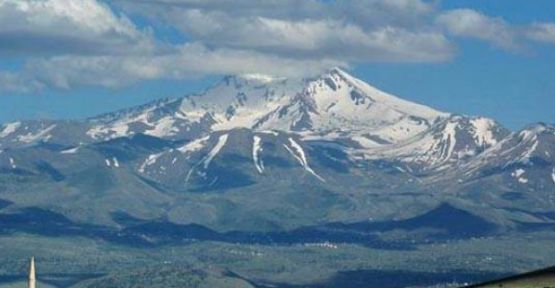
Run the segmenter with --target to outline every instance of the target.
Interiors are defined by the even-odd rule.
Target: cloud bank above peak
[[[504,50],[515,52],[530,41],[555,45],[555,23],[536,22],[525,25],[513,25],[500,17],[492,17],[472,9],[441,10],[439,1],[407,0],[300,1],[286,0],[240,0],[234,1],[202,0],[0,0],[0,58],[9,59],[9,64],[0,66],[0,92],[30,92],[42,89],[69,89],[82,86],[121,87],[146,80],[191,78],[205,75],[257,73],[294,77],[311,76],[331,66],[347,67],[364,63],[383,62],[412,63],[449,61],[456,56],[458,38],[474,38]]]

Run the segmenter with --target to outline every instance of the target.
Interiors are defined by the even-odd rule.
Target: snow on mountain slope
[[[0,138],[4,138],[13,133],[21,126],[21,122],[11,122],[13,123],[8,123],[2,126],[2,129],[0,133]]]
[[[117,138],[143,134],[185,144],[165,152],[190,156],[206,150],[215,135],[236,129],[250,129],[258,134],[249,139],[251,162],[258,174],[264,174],[267,163],[259,156],[264,153],[263,140],[273,133],[293,133],[299,138],[291,142],[286,139],[283,148],[306,170],[318,178],[318,171],[314,171],[304,160],[295,144],[304,145],[298,141],[324,141],[342,146],[354,160],[384,160],[397,163],[413,172],[444,170],[455,164],[467,161],[500,142],[509,132],[491,119],[447,114],[422,105],[409,102],[381,91],[335,67],[313,79],[290,79],[252,74],[226,77],[203,93],[175,99],[164,99],[133,108],[102,115],[82,121],[27,121],[8,124],[0,128],[0,149],[42,142],[67,145],[66,151],[84,144],[97,143]],[[147,171],[162,154],[148,156],[138,169],[142,173]],[[207,168],[215,155],[205,161]],[[181,156],[175,156],[172,162],[179,162]],[[165,169],[172,167],[166,164]]]
[[[46,141],[50,138],[53,137],[48,133],[51,132],[56,126],[56,124],[53,124],[35,133],[31,132],[28,133],[23,135],[21,135],[16,139],[20,142],[27,143],[29,143],[37,141]]]
[[[210,164],[210,163],[214,158],[220,151],[223,148],[227,141],[229,135],[228,134],[224,134],[218,137],[218,141],[216,144],[204,158],[201,162],[202,162],[204,170],[205,169],[207,169]]]
[[[216,85],[203,94],[190,96],[183,99],[180,109],[183,113],[193,119],[208,113],[214,118],[215,124],[211,127],[213,131],[226,130],[237,128],[253,128],[258,119],[262,118],[268,113],[277,109],[288,102],[290,97],[300,86],[300,82],[281,78],[260,77],[254,77],[251,75],[243,76],[230,76],[226,77]]]
[[[91,139],[85,135],[87,129],[87,124],[79,121],[58,120],[32,120],[30,121],[20,121],[6,124],[0,128],[0,148],[6,148],[30,145],[42,142],[50,142],[63,145],[74,145],[83,142],[90,142]]]
[[[257,75],[228,76],[204,93],[177,99],[159,101],[133,109],[118,112],[91,119],[92,126],[87,134],[96,139],[106,139],[141,133],[164,138],[173,139],[195,138],[203,133],[240,128],[251,128],[257,130],[279,130],[289,132],[301,132],[306,135],[334,135],[338,133],[348,133],[352,136],[367,134],[371,140],[380,143],[397,142],[411,137],[431,127],[434,122],[449,115],[418,104],[411,103],[378,90],[338,69],[333,69],[314,79],[288,79]]]
[[[437,122],[434,126],[410,139],[396,144],[379,147],[367,147],[361,151],[359,157],[373,159],[388,159],[401,162],[407,165],[410,169],[419,171],[443,169],[447,169],[454,163],[470,159],[496,144],[509,134],[509,132],[493,120],[485,118],[476,118],[454,115],[444,120]],[[361,141],[360,145],[365,145]]]
[[[226,185],[236,186],[247,185],[256,179],[262,177],[266,179],[274,177],[274,181],[281,181],[285,180],[273,174],[282,169],[286,171],[293,171],[297,169],[304,172],[294,172],[299,176],[305,174],[307,178],[311,178],[322,182],[326,181],[312,167],[305,147],[297,135],[281,132],[257,132],[243,127],[230,130],[215,132],[208,137],[199,138],[179,147],[154,154],[148,156],[137,164],[137,171],[145,177],[178,189],[184,189],[194,187],[214,188]]]
[[[258,172],[262,174],[264,170],[264,164],[260,156],[259,156],[263,149],[261,146],[261,140],[260,136],[253,136],[253,145],[252,154],[253,162],[256,167],[258,171]]]
[[[148,104],[98,116],[82,121],[26,121],[13,123],[2,126],[0,132],[0,147],[11,147],[42,142],[75,146],[83,144],[105,141],[116,138],[143,134],[170,140],[184,141],[201,138],[215,132],[247,127],[258,131],[275,130],[298,133],[308,140],[316,138],[334,140],[346,138],[361,142],[364,147],[381,146],[398,143],[418,135],[449,115],[424,106],[403,100],[381,91],[335,68],[313,79],[289,79],[258,75],[228,76],[202,94],[192,95],[176,99],[163,99]]]
[[[495,171],[502,172],[508,169],[512,173],[516,173],[524,167],[536,167],[555,166],[555,125],[536,124],[528,127],[519,132],[513,133],[462,167],[465,175],[472,177],[494,173]]]
[[[103,115],[89,119],[90,127],[86,135],[98,141],[134,135],[140,133],[152,136],[169,139],[181,139],[196,136],[204,131],[214,123],[209,115],[184,115],[179,108],[183,99],[163,99],[142,106]]]
[[[339,133],[348,133],[352,136],[364,134],[369,134],[385,142],[396,142],[410,137],[430,127],[437,119],[448,115],[424,106],[405,101],[380,91],[338,69],[333,69],[314,80],[304,80],[302,88],[289,97],[287,102],[257,121],[253,128],[301,132],[306,135],[331,135]]]
[[[326,181],[314,171],[310,166],[307,160],[306,154],[305,153],[303,149],[295,140],[290,137],[288,138],[289,142],[289,146],[285,144],[283,145],[299,162],[304,169],[309,172],[321,181],[324,182]]]
[[[464,161],[456,163],[442,173],[438,173],[426,180],[431,183],[444,185],[453,189],[453,183],[458,183],[457,187],[463,194],[472,191],[478,191],[482,187],[490,187],[490,192],[502,194],[508,191],[518,193],[525,191],[533,191],[535,194],[526,194],[532,199],[551,199],[555,186],[552,175],[555,168],[555,125],[535,124],[520,131],[511,133],[495,144],[481,153]]]

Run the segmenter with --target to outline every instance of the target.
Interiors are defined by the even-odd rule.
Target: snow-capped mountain
[[[43,121],[28,121],[11,123],[4,126],[0,135],[2,142],[25,143],[44,141],[60,141],[53,138],[57,131],[70,131],[84,143],[111,139],[140,133],[167,139],[189,139],[207,132],[226,130],[237,128],[248,128],[258,130],[277,130],[289,132],[301,132],[307,135],[328,135],[332,138],[346,133],[352,135],[365,135],[369,142],[384,143],[395,143],[409,138],[427,129],[436,121],[449,115],[422,105],[411,103],[383,92],[351,76],[339,69],[335,68],[317,78],[311,79],[288,79],[257,75],[228,76],[204,93],[176,99],[159,100],[142,106],[103,115],[80,122],[65,121],[65,125]],[[79,127],[68,129],[69,123]],[[83,125],[88,128],[83,134]]]
[[[480,117],[469,117],[444,113],[422,105],[409,102],[381,91],[335,67],[319,77],[311,79],[290,79],[260,75],[228,76],[203,93],[175,99],[165,99],[129,109],[107,114],[81,121],[25,121],[6,124],[0,130],[0,149],[42,143],[76,146],[105,141],[116,138],[142,134],[169,140],[196,143],[216,133],[241,128],[263,133],[294,133],[302,141],[333,143],[342,147],[354,161],[380,159],[398,163],[405,169],[416,173],[433,170],[444,170],[457,163],[471,159],[502,140],[509,132],[493,120]]]
[[[333,137],[347,133],[351,135],[366,135],[368,141],[380,143],[394,143],[411,137],[427,129],[436,121],[449,115],[424,106],[408,102],[383,92],[351,76],[339,69],[335,68],[315,79],[288,79],[257,75],[228,76],[204,93],[175,100],[160,101],[130,110],[114,113],[91,119],[92,126],[87,134],[95,139],[103,139],[125,136],[138,132],[158,137],[174,139],[209,131],[218,131],[236,128],[248,128],[258,130],[278,130],[288,132],[301,132],[307,135],[327,135]]]
[[[227,76],[205,92],[174,99],[166,99],[80,121],[21,121],[0,125],[0,177],[8,177],[5,182],[0,181],[0,193],[7,191],[3,197],[21,205],[34,205],[47,198],[36,191],[67,191],[49,196],[64,204],[59,210],[80,220],[94,219],[101,224],[113,224],[110,213],[121,208],[143,217],[165,217],[180,222],[194,222],[231,228],[219,211],[241,211],[244,223],[258,222],[288,224],[287,219],[296,221],[345,220],[398,217],[403,202],[416,208],[430,208],[444,197],[470,198],[477,203],[495,196],[495,205],[510,205],[500,199],[530,191],[534,194],[522,194],[523,203],[549,201],[555,189],[555,135],[553,126],[540,124],[512,133],[492,119],[451,114],[406,101],[381,91],[336,68],[312,79],[289,79],[259,75]],[[15,183],[13,179],[29,179],[29,185],[4,187],[2,183]],[[95,203],[86,213],[78,210],[91,201]],[[27,194],[16,192],[22,189],[30,189]],[[218,196],[201,195],[218,191]],[[283,207],[297,207],[283,212]],[[378,201],[371,197],[387,197]]]
[[[120,137],[142,134],[169,140],[196,143],[214,133],[242,128],[264,133],[272,132],[294,133],[303,141],[336,143],[346,150],[353,161],[381,159],[399,164],[400,169],[418,173],[433,170],[444,170],[455,164],[477,156],[483,151],[501,141],[509,132],[493,120],[479,117],[469,117],[444,113],[422,105],[409,102],[381,91],[335,67],[318,77],[311,79],[290,79],[260,75],[228,76],[203,93],[180,98],[159,100],[148,104],[80,121],[27,121],[5,124],[0,131],[0,149],[45,142],[55,144],[75,146],[106,141]]]

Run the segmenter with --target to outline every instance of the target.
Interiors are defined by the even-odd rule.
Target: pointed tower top
[[[32,257],[30,262],[29,275],[28,288],[36,288],[36,283],[35,266],[35,262],[34,257]]]

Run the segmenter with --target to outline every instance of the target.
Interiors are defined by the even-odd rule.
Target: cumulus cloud
[[[260,73],[297,77],[313,75],[332,66],[344,66],[373,62],[434,62],[447,61],[454,57],[456,46],[453,40],[459,37],[476,38],[507,50],[518,50],[524,40],[555,44],[555,29],[553,23],[537,23],[525,26],[515,26],[500,18],[492,17],[470,9],[441,11],[435,1],[415,0],[353,0],[349,1],[293,0],[53,0],[0,0],[0,58],[18,59],[18,66],[5,68],[0,63],[0,91],[26,92],[47,88],[69,89],[85,85],[109,87],[120,87],[140,81],[166,78],[177,79],[213,74]],[[182,36],[170,43],[164,41],[168,28]],[[132,19],[142,19],[140,25]]]
[[[349,61],[405,61],[409,62],[430,61],[442,61],[451,57],[453,49],[451,44],[444,35],[433,31],[413,31],[400,27],[389,26],[373,27],[366,30],[359,26],[336,20],[304,20],[294,21],[257,17],[240,19],[226,16],[219,13],[203,14],[197,10],[185,12],[182,16],[190,25],[184,29],[196,39],[211,46],[245,49],[253,50],[291,58],[313,58],[332,57]]]
[[[453,53],[453,46],[445,36],[431,28],[413,24],[422,21],[433,9],[432,5],[419,0],[400,0],[332,1],[328,3],[313,0],[301,1],[284,0],[280,1],[260,1],[244,0],[234,1],[150,0],[142,0],[138,5],[136,1],[118,1],[126,11],[139,14],[175,27],[190,37],[211,47],[220,47],[246,49],[291,58],[311,58],[332,57],[347,61],[406,61],[410,62],[435,61],[442,61],[451,57]]]
[[[128,18],[122,15],[116,16],[108,6],[95,0],[37,0],[33,1],[25,0],[0,0],[0,54],[21,54],[25,56],[61,54],[67,53],[76,54],[123,54],[145,52],[153,49],[154,45],[151,35],[146,31],[139,30]]]
[[[424,16],[431,14],[435,9],[435,5],[423,0],[352,0],[348,1],[292,0],[238,0],[234,1],[218,0],[207,0],[203,1],[191,0],[113,0],[127,11],[142,14],[147,17],[158,18],[162,20],[168,20],[173,24],[177,23],[186,24],[180,17],[184,12],[195,10],[203,13],[218,12],[237,18],[260,17],[287,20],[318,19],[341,19],[360,24],[363,26],[374,25],[382,26],[387,24],[408,26],[422,21]]]
[[[550,43],[555,44],[555,23],[533,23],[526,31],[526,36],[531,39],[540,42]]]
[[[414,29],[411,25],[433,10],[432,6],[420,0],[376,0],[340,2],[277,0],[254,1],[250,0],[227,1],[205,0],[163,0],[113,1],[109,4],[95,0],[0,0],[0,40],[0,54],[21,53],[27,61],[17,73],[4,73],[4,89],[25,91],[45,87],[67,89],[82,85],[97,85],[107,87],[117,87],[145,79],[176,78],[210,74],[249,73],[253,72],[294,76],[312,75],[331,66],[346,66],[352,63],[377,61],[418,62],[442,61],[452,56],[453,46],[447,38],[433,29]],[[127,15],[138,15],[177,29],[189,39],[187,43],[171,44],[161,42],[150,29],[139,29]],[[36,84],[17,89],[18,86],[25,86],[25,79]],[[120,6],[122,13],[115,13],[114,6]]]
[[[317,73],[331,66],[347,66],[347,63],[331,59],[304,60],[292,59],[285,59],[275,56],[255,52],[232,49],[222,49],[212,50],[198,43],[192,43],[178,46],[170,53],[154,55],[140,55],[74,56],[60,56],[43,59],[37,59],[26,64],[19,74],[5,73],[4,78],[0,73],[0,85],[4,84],[6,90],[17,91],[27,91],[44,87],[53,87],[61,89],[69,89],[76,86],[100,86],[110,88],[118,88],[139,81],[165,78],[170,79],[178,79],[213,74],[233,74],[258,73],[296,77]],[[27,86],[25,79],[33,79],[34,86]]]
[[[444,12],[438,15],[436,19],[436,23],[450,34],[455,36],[473,38],[483,40],[501,48],[512,51],[519,51],[531,41],[555,44],[555,23],[534,23],[526,25],[517,25],[509,23],[501,17],[492,17],[471,9],[457,9]]]
[[[493,17],[489,17],[477,11],[469,9],[459,9],[446,12],[438,16],[437,21],[438,23],[446,28],[448,32],[454,35],[475,38],[488,41],[500,47],[510,49],[516,49],[517,47],[515,40],[516,35],[514,29],[505,21],[501,18]]]

